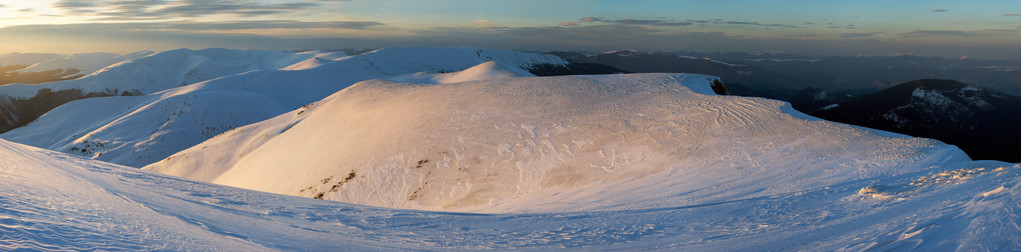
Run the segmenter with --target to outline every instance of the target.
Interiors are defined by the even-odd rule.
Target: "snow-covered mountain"
[[[799,90],[807,87],[805,84],[787,76],[781,75],[752,66],[730,62],[711,57],[703,56],[699,57],[687,55],[683,53],[647,52],[642,52],[634,50],[616,50],[593,55],[581,55],[574,53],[556,53],[572,60],[572,62],[581,63],[600,64],[635,73],[697,73],[718,76],[728,83],[728,90],[733,94],[747,96],[756,96],[777,99],[786,98]]]
[[[373,196],[395,187],[418,189],[415,200],[437,203],[459,195],[463,201],[453,204],[488,205],[489,214],[380,208],[251,191],[192,181],[35,148],[0,140],[0,235],[0,250],[405,250],[530,249],[736,251],[761,250],[1017,250],[1021,223],[1021,165],[989,161],[971,162],[956,148],[933,141],[843,125],[805,117],[780,102],[763,99],[713,95],[706,75],[649,74],[639,75],[510,78],[437,84],[400,83],[380,80],[361,82],[307,108],[224,134],[209,141],[236,139],[239,148],[258,147],[228,154],[247,154],[240,162],[257,165],[257,170],[238,167],[227,172],[253,175],[272,167],[274,177],[250,178],[265,181],[316,178],[304,183],[332,198],[353,197],[346,192],[367,192]],[[243,144],[237,136],[267,134],[263,144]],[[226,154],[218,143],[206,150]],[[354,160],[376,154],[384,158]],[[486,203],[485,197],[505,194]],[[370,181],[386,182],[369,188]],[[300,122],[286,117],[304,116]]]
[[[270,120],[232,130],[143,169],[221,184],[277,193],[387,207],[455,211],[502,212],[528,212],[629,209],[637,206],[656,208],[706,204],[793,193],[834,185],[923,172],[970,160],[961,150],[934,140],[910,137],[819,120],[794,111],[787,103],[766,99],[715,95],[710,87],[716,77],[665,73],[567,77],[525,77],[429,85],[378,80],[361,82],[328,98]]]
[[[36,63],[17,71],[21,73],[39,72],[60,69],[75,69],[79,71],[75,74],[85,75],[89,75],[97,71],[105,68],[116,63],[141,58],[156,53],[152,51],[141,51],[122,55],[111,53],[87,53],[73,54]]]
[[[1002,160],[1012,162],[1021,162],[1021,148],[1013,143],[1021,140],[1021,133],[1016,129],[1021,122],[1021,98],[980,87],[968,85],[952,80],[922,79],[901,84],[877,93],[842,102],[811,114],[825,119],[918,136],[938,139],[961,147],[974,158]]]
[[[150,55],[132,60],[125,60],[96,71],[90,75],[74,79],[48,82],[43,84],[12,84],[0,86],[0,99],[7,99],[13,105],[10,109],[12,116],[0,118],[0,132],[4,132],[31,122],[46,112],[69,101],[91,97],[147,94],[223,76],[231,75],[261,69],[279,69],[304,60],[319,56],[333,56],[337,53],[313,51],[300,53],[276,51],[249,50],[208,49],[200,50],[179,49],[154,54],[143,52],[125,55],[120,58],[124,59]],[[81,57],[69,56],[91,62],[95,55],[112,56],[105,54],[80,54]],[[81,63],[77,61],[46,61],[59,65],[67,65]],[[57,70],[44,72],[46,76],[54,74],[61,76],[68,74]]]
[[[336,53],[321,53],[288,66],[276,65],[279,70],[251,71],[142,96],[126,96],[89,99],[72,102],[51,111],[26,127],[19,128],[0,135],[4,139],[130,166],[141,167],[199,143],[224,131],[274,117],[316,101],[360,81],[378,78],[438,78],[430,82],[440,82],[484,77],[490,74],[528,74],[522,68],[540,64],[565,64],[563,60],[554,56],[513,51],[466,48],[388,48],[345,58]],[[495,61],[494,69],[476,72],[479,76],[473,76],[471,71],[453,75],[430,75],[422,72],[457,72],[488,61]],[[237,60],[224,55],[222,61],[238,62],[249,61],[254,57],[242,51]],[[160,55],[180,54],[184,59],[191,58],[186,51],[170,51],[137,60],[143,60]],[[114,70],[135,69],[116,65],[92,75],[97,76]],[[260,56],[262,62],[284,62],[268,56]],[[153,73],[143,72],[142,76],[160,76],[159,70]],[[297,59],[299,53],[284,59]]]
[[[53,90],[79,89],[86,93],[91,92],[103,92],[116,89],[123,91],[137,90],[147,94],[195,83],[223,76],[264,69],[279,69],[313,57],[320,52],[308,52],[304,53],[260,50],[236,50],[213,48],[200,50],[180,49],[161,52],[111,65],[79,79],[31,85],[15,84],[0,86],[0,93],[13,97],[31,97],[44,87]]]
[[[795,109],[806,113],[810,113],[828,106],[849,100],[854,98],[854,96],[838,91],[829,91],[816,88],[806,88],[799,91],[787,99]]]
[[[4,66],[21,65],[25,66],[34,64],[45,61],[62,57],[63,56],[59,54],[49,53],[9,53],[5,54],[0,54],[0,66]]]

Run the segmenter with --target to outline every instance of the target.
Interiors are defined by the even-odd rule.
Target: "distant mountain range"
[[[629,72],[688,72],[718,75],[736,94],[785,99],[806,88],[815,88],[828,91],[838,91],[853,95],[869,94],[901,83],[918,79],[954,79],[966,84],[993,89],[1016,96],[1021,94],[1021,61],[967,59],[954,59],[906,54],[899,55],[823,56],[819,57],[776,53],[716,52],[710,53],[686,51],[670,52],[644,52],[632,50],[621,50],[601,53],[549,52],[573,62],[602,64]]]
[[[786,97],[807,85],[795,81],[791,78],[750,66],[730,63],[709,58],[702,58],[670,53],[649,53],[630,50],[622,50],[587,56],[579,53],[563,52],[551,52],[551,54],[565,58],[575,63],[607,66],[631,73],[695,73],[712,75],[720,77],[727,85],[729,93],[740,95],[765,97],[777,99],[781,99]]]
[[[0,133],[26,124],[52,109],[71,101],[88,97],[125,96],[148,94],[224,76],[262,69],[278,69],[327,53],[323,52],[289,52],[265,50],[244,50],[210,49],[198,50],[178,49],[156,53],[145,51],[121,56],[103,53],[83,54],[51,58],[39,56],[23,55],[8,56],[8,62],[31,62],[30,60],[42,60],[28,67],[44,71],[46,77],[51,75],[48,71],[62,71],[60,67],[80,67],[89,74],[83,77],[70,79],[58,76],[47,77],[61,80],[37,84],[16,83],[0,86],[0,100],[8,100],[0,103],[0,107],[8,113],[0,113]],[[45,70],[54,67],[59,70]],[[14,72],[23,75],[31,73]]]
[[[91,74],[111,65],[118,63],[148,56],[155,53],[151,51],[141,51],[123,55],[103,52],[91,53],[83,53],[67,55],[51,54],[24,54],[18,53],[0,54],[0,85],[15,83],[21,83],[34,84],[74,79]]]
[[[876,93],[855,98],[815,111],[809,114],[824,119],[906,134],[914,136],[938,139],[962,148],[974,159],[993,159],[1014,162],[1021,162],[1021,145],[1015,144],[1021,140],[1021,104],[1021,98],[995,91],[964,84],[951,80],[922,79],[901,84]]]
[[[938,139],[962,148],[974,158],[1002,160],[1016,162],[1021,161],[1021,147],[1011,147],[1007,142],[1021,140],[1021,131],[1013,130],[1021,126],[1021,106],[1016,95],[1021,93],[1021,62],[957,59],[909,55],[807,58],[803,56],[782,54],[667,52],[650,53],[631,50],[623,50],[592,54],[565,52],[550,52],[575,63],[601,66],[605,69],[619,69],[625,72],[651,73],[656,72],[678,72],[701,73],[719,76],[726,85],[727,93],[733,95],[763,97],[788,101],[797,110],[825,119],[922,137]],[[924,78],[953,78],[964,82],[930,79]]]

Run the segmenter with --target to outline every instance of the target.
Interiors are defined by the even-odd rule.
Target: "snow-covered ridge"
[[[527,53],[518,51],[475,48],[450,47],[446,48],[397,47],[395,48],[386,48],[354,56],[357,60],[355,64],[366,64],[365,67],[377,69],[381,72],[387,74],[404,74],[418,72],[446,73],[460,71],[490,61],[494,61],[507,65],[525,69],[541,64],[562,65],[569,64],[566,60],[556,56],[544,54]]]
[[[376,80],[361,82],[326,99],[287,114],[225,133],[143,169],[262,191],[388,207],[454,211],[529,212],[672,207],[788,193],[847,182],[922,171],[969,159],[959,149],[931,140],[873,131],[819,120],[800,114],[781,101],[714,95],[710,87],[713,76],[666,74],[618,75],[561,77],[526,77],[427,85]]]
[[[221,55],[218,66],[237,61],[272,62],[282,70],[265,70],[251,71],[138,97],[110,97],[74,101],[51,111],[26,127],[19,128],[1,135],[5,139],[131,166],[140,167],[159,160],[203,141],[224,131],[271,118],[319,100],[356,82],[376,78],[417,78],[430,79],[433,83],[531,74],[520,68],[540,64],[556,64],[563,60],[552,56],[513,51],[465,48],[393,48],[347,57],[340,53],[282,54],[286,60],[277,59],[254,52],[223,50],[205,50],[204,54]],[[209,58],[194,56],[189,49],[161,53],[167,58],[175,54],[179,57],[198,59]],[[110,72],[121,73],[132,65],[115,65],[94,75],[103,75]],[[436,71],[456,72],[480,64],[480,68],[455,74],[435,74]],[[282,64],[306,57],[315,63],[300,62],[287,66]],[[408,57],[437,57],[432,59],[407,60]],[[248,55],[237,59],[229,59],[231,54]],[[201,65],[206,60],[194,60]],[[494,63],[483,64],[487,59]]]
[[[137,90],[147,94],[194,83],[218,77],[263,69],[280,69],[316,56],[312,53],[304,53],[258,50],[234,50],[213,48],[200,50],[180,49],[165,51],[134,59],[122,61],[94,71],[92,74],[78,79],[30,85],[16,84],[0,86],[0,93],[16,98],[33,97],[42,87],[54,90],[79,89],[84,93],[95,92],[106,92],[110,90],[128,91]],[[124,57],[136,57],[140,54],[129,54]]]
[[[740,67],[745,66],[747,65],[735,64],[726,62],[710,58],[702,58],[705,60],[720,64],[721,64],[732,67]]]
[[[185,173],[186,177],[285,193],[302,197],[271,194],[192,181],[0,140],[0,250],[221,250],[238,251],[555,249],[704,251],[797,250],[827,251],[894,250],[944,251],[957,249],[1012,250],[1020,245],[1021,164],[970,160],[955,147],[935,141],[822,121],[793,110],[787,103],[765,99],[714,95],[709,85],[715,77],[691,74],[649,74],[528,78],[523,69],[497,57],[468,69],[438,73],[376,57],[323,58],[289,70],[257,70],[143,96],[89,99],[67,104],[17,136],[48,141],[81,137],[74,147],[89,145],[97,159],[128,157],[132,151],[149,155],[181,146],[192,147],[146,169]],[[231,130],[196,145],[187,143],[218,131],[210,128],[276,115],[270,119]],[[310,199],[317,198],[410,208],[501,213],[481,214],[384,208]],[[447,66],[483,59],[479,54],[433,62]]]
[[[45,61],[62,57],[63,56],[59,54],[49,53],[9,53],[5,54],[0,54],[0,66],[21,65],[30,65]]]
[[[758,62],[767,61],[780,62],[804,62],[813,63],[825,60],[823,59],[795,59],[785,58],[781,59],[773,58],[756,58],[754,59],[744,59],[747,61]]]
[[[319,52],[316,56],[311,58],[294,64],[286,67],[282,68],[282,70],[302,70],[314,68],[319,66],[342,58],[347,57],[347,54],[341,51],[337,51],[335,52]]]
[[[138,52],[122,55],[111,53],[88,53],[74,54],[59,58],[52,59],[34,64],[18,71],[22,73],[37,72],[59,69],[76,69],[81,71],[75,74],[85,75],[89,75],[97,71],[119,62],[132,60],[148,56],[156,53],[152,51],[140,51]]]

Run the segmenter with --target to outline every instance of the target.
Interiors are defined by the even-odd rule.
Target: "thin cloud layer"
[[[868,32],[866,33],[841,33],[840,35],[841,37],[850,38],[858,38],[869,37],[873,37],[877,35],[884,34],[881,32]]]
[[[312,9],[321,6],[323,1],[309,2],[294,2],[270,3],[242,0],[124,0],[89,1],[81,0],[63,0],[53,3],[53,7],[69,15],[75,15],[92,16],[102,20],[145,20],[179,18],[189,18],[216,15],[232,15],[248,17],[286,13],[295,11]]]
[[[901,33],[899,35],[910,37],[920,37],[941,36],[964,37],[976,37],[993,36],[1016,35],[1021,34],[1021,29],[985,29],[987,30],[973,31],[951,30],[917,30],[909,32]]]
[[[595,23],[610,24],[633,25],[656,26],[668,27],[675,26],[688,26],[696,24],[726,25],[737,26],[750,26],[773,27],[778,27],[795,28],[799,27],[798,25],[782,24],[766,24],[754,21],[736,21],[721,19],[705,19],[701,20],[689,19],[683,21],[679,21],[672,19],[663,18],[653,19],[618,19],[614,20],[590,16],[582,18],[577,21],[561,22],[559,26],[575,26],[584,23]]]
[[[315,29],[320,28],[354,30],[365,30],[375,26],[384,26],[384,23],[369,21],[344,21],[322,22],[304,22],[288,20],[265,20],[267,21],[207,22],[154,22],[132,23],[91,23],[64,25],[31,25],[17,26],[0,29],[0,31],[13,33],[20,32],[49,33],[64,33],[78,35],[96,34],[96,32],[105,33],[159,32],[164,31],[174,31],[187,33],[216,32],[243,30],[278,29]]]

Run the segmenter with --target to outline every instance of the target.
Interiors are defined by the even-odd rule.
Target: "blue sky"
[[[780,51],[803,54],[838,55],[907,53],[953,57],[965,55],[981,58],[1021,59],[1021,3],[1014,1],[747,1],[623,1],[589,0],[550,1],[423,0],[387,1],[353,0],[2,0],[0,6],[0,52],[55,52],[66,53],[101,51],[120,52],[211,47],[277,49],[326,48],[373,48],[391,46],[471,46],[531,50],[580,50],[599,51],[625,48],[656,51],[692,50],[698,51]]]

